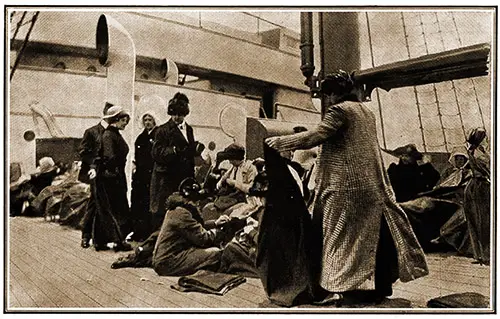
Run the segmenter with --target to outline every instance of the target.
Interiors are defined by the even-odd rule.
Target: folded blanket
[[[203,270],[198,270],[195,274],[187,276],[180,277],[178,281],[178,285],[172,285],[171,288],[179,291],[186,292],[192,291],[219,295],[223,295],[235,287],[247,281],[243,276],[220,273]]]

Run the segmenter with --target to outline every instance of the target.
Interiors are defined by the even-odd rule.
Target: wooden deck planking
[[[83,294],[96,301],[98,307],[112,306],[119,307],[124,307],[125,305],[115,300],[105,293],[95,287],[84,278],[70,271],[71,265],[65,258],[56,253],[52,252],[52,254],[48,253],[47,257],[50,256],[50,258],[41,258],[36,261],[51,269],[65,280],[70,284],[72,288],[70,291],[80,290]],[[13,248],[28,254],[30,253],[30,249],[16,247],[15,243],[10,245],[14,247]],[[15,254],[11,252],[11,264],[15,262]]]
[[[85,258],[84,254],[92,254],[96,255],[96,258],[88,260],[89,264],[93,266],[92,268],[100,269],[102,268],[107,269],[110,276],[118,281],[117,274],[122,271],[122,269],[114,270],[109,267],[118,255],[109,251],[105,252],[96,252],[92,250],[83,250],[77,247],[80,258]],[[147,269],[150,275],[147,277],[136,277],[137,279],[136,283],[131,282],[132,289],[146,280],[140,280],[143,278],[150,282],[161,283],[162,291],[165,296],[165,291],[171,292],[170,285],[177,283],[177,277],[161,277],[157,276],[152,269]],[[230,306],[237,307],[240,300],[234,301],[232,298],[224,299],[221,303],[217,296],[195,294],[195,301],[200,301],[199,304],[203,307],[211,306],[220,307],[226,307]],[[176,292],[181,296],[179,303],[175,304],[167,302],[163,307],[192,307],[191,303],[191,299],[186,297],[186,293]],[[187,295],[192,295],[190,292]],[[109,258],[112,253],[111,259]]]
[[[35,260],[28,258],[28,254],[16,255],[18,253],[13,253],[16,259],[16,264],[26,277],[26,279],[31,281],[34,285],[44,292],[50,300],[54,303],[56,307],[70,308],[75,307],[81,307],[81,305],[67,294],[62,291],[60,285],[58,285],[45,278],[52,270],[42,266]]]
[[[27,308],[37,307],[35,302],[23,288],[21,284],[17,280],[11,270],[9,273],[10,281],[9,286],[10,290],[9,293],[9,297],[17,300],[17,303],[9,303],[8,306],[12,307],[16,307],[16,304],[18,304],[18,307]]]
[[[16,264],[12,264],[10,269],[11,273],[23,289],[31,298],[34,301],[35,307],[54,307],[56,306],[46,295],[44,291],[39,288],[20,270]]]
[[[207,295],[196,293],[187,293],[187,295],[192,297],[201,302],[204,307],[226,307],[230,306],[235,307],[246,307],[251,308],[258,307],[258,303],[254,301],[256,294],[248,295],[244,289],[235,295],[232,290],[224,296]],[[90,252],[96,254],[97,258],[105,263],[97,266],[109,268],[111,264],[119,255],[108,251],[96,253],[93,249],[86,250],[78,249],[83,254]],[[159,282],[164,282],[164,285],[170,289],[170,285],[176,284],[179,277],[159,277],[155,272],[150,269],[147,269],[148,273],[152,274],[155,279]],[[260,302],[266,298],[263,289],[260,287],[260,293],[261,299],[256,301]],[[183,299],[183,304],[189,303],[187,299]],[[79,239],[77,238],[74,245],[79,244]],[[120,270],[110,270],[113,274]],[[246,286],[243,284],[236,289]],[[185,297],[186,293],[179,293]],[[121,253],[121,255],[125,255],[128,253]],[[111,259],[109,258],[111,254]]]
[[[194,293],[182,293],[170,288],[171,284],[176,284],[179,277],[160,277],[150,268],[135,268],[111,269],[110,265],[118,256],[128,254],[109,251],[95,252],[94,248],[84,249],[80,247],[80,232],[35,218],[31,219],[19,217],[10,219],[10,264],[11,268],[9,308],[51,307],[84,307],[160,309],[177,308],[216,308],[220,309],[239,308],[279,308],[268,301],[259,278],[247,278],[247,282],[237,287],[223,296]],[[474,291],[489,296],[490,277],[490,267],[471,264],[472,259],[458,256],[428,255],[429,275],[408,283],[397,282],[394,286],[394,293],[391,299],[398,298],[409,300],[413,307],[425,307],[428,300],[439,296],[453,293]],[[42,278],[36,278],[32,273],[25,277],[30,280],[21,282],[17,279],[25,272],[41,273]]]
[[[96,288],[109,296],[112,296],[118,302],[117,306],[135,308],[148,307],[150,305],[140,299],[133,296],[128,292],[129,289],[134,292],[134,287],[128,286],[124,286],[122,282],[105,269],[94,267],[90,267],[88,262],[74,255],[70,247],[61,247],[59,242],[50,238],[51,232],[49,232],[45,235],[40,234],[42,242],[49,243],[49,248],[44,247],[37,247],[39,251],[44,250],[46,256],[54,255],[54,252],[62,252],[64,255],[64,260],[60,260],[60,262],[66,262],[66,271],[71,272],[83,280],[85,280]],[[55,236],[54,238],[61,240],[63,238]],[[59,271],[65,271],[65,270],[59,268]]]
[[[186,295],[194,295],[196,299],[202,302],[201,306],[208,307],[226,307],[230,306],[235,307],[258,307],[258,304],[254,302],[243,292],[239,295],[234,295],[230,292],[224,296],[205,295],[196,293],[189,293]],[[74,237],[75,231],[71,234],[64,233],[64,236],[68,236],[68,240],[72,241],[78,249],[76,250],[73,248],[67,248],[67,244],[64,248],[68,253],[80,255],[78,257],[85,257],[81,254],[86,254],[90,253],[95,254],[96,258],[95,260],[90,259],[89,262],[99,259],[106,264],[95,265],[99,267],[109,268],[111,264],[119,255],[110,251],[96,252],[92,249],[86,250],[79,249],[79,237]],[[163,285],[169,287],[171,285],[177,283],[178,277],[162,277],[158,282],[166,281],[167,283]],[[183,298],[182,305],[184,308],[188,304],[190,299]],[[153,277],[160,278],[151,269],[147,270],[155,276]],[[264,291],[261,290],[262,299],[265,299]],[[115,274],[118,270],[111,270],[111,273]],[[127,253],[122,253],[120,254],[124,255]],[[187,293],[179,293],[183,295]],[[53,224],[52,226],[59,227]]]
[[[75,249],[73,245],[68,245],[66,240],[62,245],[52,238],[65,239],[67,232],[63,231],[57,234],[53,233],[54,229],[58,230],[63,228],[55,224],[47,224],[43,222],[41,223],[36,223],[36,227],[50,228],[38,232],[42,238],[37,238],[41,242],[45,242],[44,247],[49,243],[64,255],[64,259],[73,260],[72,268],[79,274],[86,274],[90,276],[103,271],[107,273],[107,278],[111,278],[115,284],[122,281],[116,275],[126,269],[113,270],[109,267],[118,255],[110,251],[96,252],[93,249],[83,250],[79,246]],[[164,303],[160,306],[157,302],[153,305],[140,305],[143,307],[193,307],[197,308],[204,307],[215,307],[219,308],[240,307],[258,307],[258,303],[253,303],[236,295],[215,296],[196,293],[183,293],[172,290],[169,286],[177,282],[178,277],[160,277],[156,275],[152,269],[141,269],[148,272],[151,278],[155,278],[149,282],[165,282],[162,286],[163,294],[170,298],[173,291],[177,303],[171,303],[167,300],[163,299]],[[126,287],[125,289],[144,290],[136,286],[138,283],[145,283],[139,279],[142,277],[135,277],[137,278],[136,285]],[[35,251],[39,253],[46,248],[43,247],[35,247]],[[79,245],[79,239],[73,236],[72,242]],[[25,235],[30,232],[19,230],[20,234]],[[81,262],[85,263],[85,267],[83,268],[76,262]],[[87,266],[94,272],[87,273]],[[136,273],[138,269],[130,269]],[[123,307],[124,305],[115,305],[113,306]],[[125,307],[132,305],[125,303]],[[28,224],[35,220],[30,219]],[[12,232],[18,232],[14,228]],[[94,258],[88,258],[90,254]],[[140,293],[138,298],[143,297]],[[193,299],[201,302],[195,301],[193,304]],[[37,228],[32,230],[36,232]],[[157,288],[155,293],[159,292]],[[104,281],[107,279],[100,278]],[[79,276],[83,279],[87,278]]]

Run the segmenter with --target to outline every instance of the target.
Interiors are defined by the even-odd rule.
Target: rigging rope
[[[486,127],[482,111],[481,109],[479,100],[476,88],[474,79],[471,78],[472,86],[474,92],[475,98],[478,108],[482,123],[483,127],[486,128]],[[457,38],[459,42],[460,46],[462,46],[463,45],[458,28],[455,17],[454,12],[451,12],[451,15],[455,30],[457,34]],[[464,134],[466,134],[465,131]]]
[[[384,147],[384,149],[387,149],[386,139],[385,134],[384,123],[382,111],[382,106],[379,93],[379,89],[375,88],[378,106],[381,125],[382,138]],[[368,13],[369,12],[365,12],[367,23],[368,36],[370,49],[371,63],[372,67],[375,67],[372,42],[370,25]]]
[[[433,82],[432,84],[434,95],[434,97],[438,113],[438,116],[442,130],[444,144],[446,152],[449,152],[447,144],[447,139],[444,128],[442,118],[439,99],[436,86]],[[427,55],[429,54],[427,37],[425,33],[424,26],[421,13],[418,13],[420,21],[420,27],[421,27],[425,50]]]
[[[425,138],[422,120],[419,101],[418,93],[416,88],[414,85],[413,90],[416,101],[416,104],[418,113],[419,121],[419,126],[421,133],[423,147],[425,153],[427,150],[426,142]],[[407,33],[405,21],[404,14],[405,13],[401,12],[401,16],[403,27],[403,32],[404,32],[406,48],[407,48],[408,59],[412,58],[411,57],[408,39],[408,35]]]
[[[462,129],[464,137],[464,141],[466,137],[466,132],[464,123],[460,107],[457,91],[455,85],[455,81],[451,79],[452,90],[454,94],[457,109]],[[436,20],[438,28],[438,32],[440,33],[441,42],[444,50],[445,48],[444,40],[440,24],[439,19],[437,12],[435,12]],[[457,33],[458,35],[458,31],[457,29]]]

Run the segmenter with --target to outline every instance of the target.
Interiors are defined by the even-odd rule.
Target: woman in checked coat
[[[358,289],[369,280],[374,279],[375,296],[378,301],[392,294],[392,283],[399,279],[404,282],[410,281],[426,275],[428,271],[424,254],[413,232],[407,216],[397,203],[382,161],[377,136],[375,115],[360,102],[358,90],[348,73],[339,71],[326,77],[321,86],[322,93],[329,98],[329,105],[322,121],[316,129],[291,135],[266,138],[266,143],[279,151],[307,149],[321,144],[321,150],[318,162],[316,196],[313,206],[313,223],[316,234],[322,235],[322,242],[318,283],[317,299],[325,301],[342,299],[342,293]]]

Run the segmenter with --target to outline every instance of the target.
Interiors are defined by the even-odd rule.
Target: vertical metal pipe
[[[303,74],[306,78],[306,84],[310,85],[310,80],[314,73],[315,66],[314,65],[314,54],[313,50],[314,46],[313,40],[312,17],[312,12],[301,12],[300,15],[301,37],[301,42],[300,46],[301,52],[301,66],[300,68]]]
[[[325,77],[325,56],[324,51],[325,53],[324,35],[323,12],[319,12],[318,19],[319,35],[320,57],[320,70],[318,78],[319,81],[322,81]],[[328,101],[327,101],[325,96],[322,94],[320,95],[321,99],[321,118],[322,120],[325,114]]]
[[[129,126],[123,133],[123,137],[127,141],[128,145],[134,145],[135,138],[137,135],[135,121],[134,89],[135,85],[136,55],[136,50],[134,42],[128,31],[117,21],[107,14],[104,14],[99,17],[96,33],[96,46],[99,57],[99,62],[106,67],[106,101],[110,103],[119,105],[130,111],[131,120]],[[127,180],[129,196],[130,199],[132,168],[133,168],[132,161],[134,157],[134,150],[132,146],[128,156],[126,167]]]

